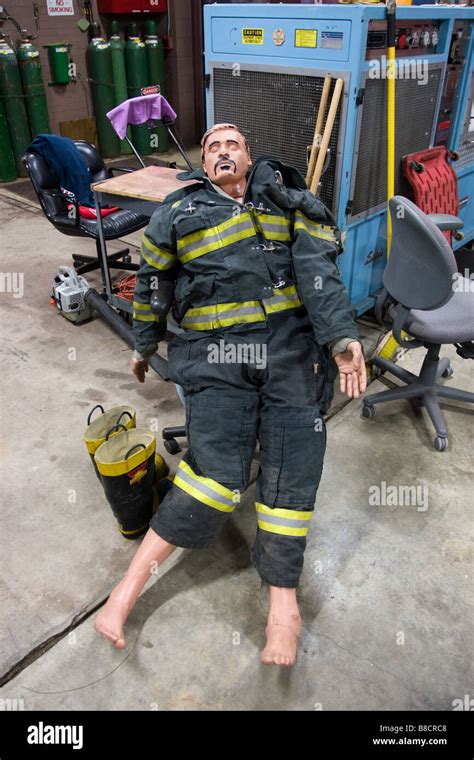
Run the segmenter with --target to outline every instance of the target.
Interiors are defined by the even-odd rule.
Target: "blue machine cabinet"
[[[204,23],[207,124],[229,121],[237,124],[246,133],[253,156],[271,155],[297,167],[304,175],[325,75],[344,79],[344,90],[330,143],[330,163],[322,179],[321,196],[346,234],[345,250],[338,261],[341,275],[359,315],[372,307],[381,285],[386,258],[386,62],[385,8],[381,5],[329,5],[217,4],[204,7]],[[409,194],[401,169],[401,156],[436,145],[444,145],[455,154],[453,164],[458,177],[460,215],[464,221],[464,240],[455,242],[455,248],[474,240],[474,8],[429,5],[397,7],[396,165],[396,193]]]

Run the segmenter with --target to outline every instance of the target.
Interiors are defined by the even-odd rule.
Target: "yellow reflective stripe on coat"
[[[266,240],[283,241],[289,242],[291,240],[290,229],[290,221],[284,217],[268,214],[258,214],[258,221]]]
[[[133,301],[133,319],[138,321],[147,322],[166,322],[166,317],[161,315],[156,315],[151,312],[151,308],[150,304],[135,302],[137,301]]]
[[[266,313],[269,314],[291,308],[296,308],[302,305],[302,302],[299,297],[295,286],[291,285],[286,288],[278,289],[274,289],[274,296],[261,300]]]
[[[210,330],[230,326],[235,324],[259,322],[265,321],[265,313],[259,301],[250,301],[246,302],[217,304],[211,306],[199,307],[188,309],[181,321],[180,326],[186,329],[195,330]]]
[[[215,250],[232,244],[238,241],[251,237],[256,233],[251,219],[248,213],[245,213],[227,220],[219,225],[194,232],[186,235],[177,242],[178,255],[181,262],[185,263]]]
[[[232,302],[192,308],[188,309],[181,320],[180,325],[183,329],[208,331],[237,324],[261,322],[265,321],[267,315],[289,309],[298,307],[302,305],[295,286],[292,285],[282,289],[274,289],[274,295],[261,301],[255,300],[244,302]]]
[[[259,529],[281,535],[290,536],[303,537],[308,534],[310,521],[313,515],[313,511],[303,511],[279,508],[270,508],[261,503],[256,502],[257,518]]]
[[[334,233],[335,228],[331,226],[318,223],[311,220],[300,211],[296,211],[294,228],[296,232],[298,230],[303,230],[313,237],[333,242],[337,242],[337,238],[335,232]]]
[[[165,270],[170,268],[175,264],[177,259],[176,254],[154,245],[144,233],[142,240],[141,251],[144,260],[151,266],[160,270]]]
[[[173,485],[177,486],[199,501],[213,508],[223,512],[233,512],[238,503],[235,500],[236,496],[234,492],[210,478],[198,476],[186,462],[182,460],[179,465],[173,480]]]

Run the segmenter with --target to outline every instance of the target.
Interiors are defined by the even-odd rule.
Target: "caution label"
[[[242,28],[242,44],[264,44],[264,28]]]
[[[317,30],[303,29],[295,29],[295,47],[306,48],[316,48],[317,44]]]

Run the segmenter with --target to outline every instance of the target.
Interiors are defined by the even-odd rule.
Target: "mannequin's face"
[[[210,180],[218,186],[233,183],[237,183],[243,180],[252,162],[245,146],[244,137],[235,129],[223,129],[211,134],[206,141],[204,152],[203,168]]]

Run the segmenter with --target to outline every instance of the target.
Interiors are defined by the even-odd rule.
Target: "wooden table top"
[[[140,200],[156,202],[162,202],[167,195],[188,185],[195,183],[195,180],[182,181],[175,177],[184,170],[155,166],[151,166],[128,173],[122,173],[112,178],[92,184],[93,190],[113,195],[133,197]]]

